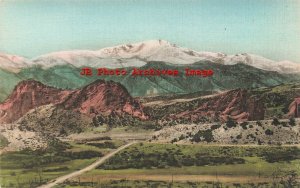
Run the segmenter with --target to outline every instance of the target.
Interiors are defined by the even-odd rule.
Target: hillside
[[[27,80],[19,83],[15,88],[6,101],[0,104],[0,123],[10,123],[17,120],[31,110],[32,110],[44,105],[51,104],[60,108],[82,114],[92,118],[98,115],[102,115],[106,116],[111,115],[122,116],[126,114],[137,118],[144,119],[148,118],[143,113],[142,107],[138,101],[132,98],[125,88],[121,85],[112,81],[106,82],[102,80],[98,80],[82,88],[75,90],[63,90],[48,86],[33,80]]]
[[[240,89],[232,90],[218,94],[208,95],[204,96],[200,95],[197,97],[192,93],[190,98],[186,95],[179,95],[176,99],[175,95],[173,98],[169,99],[158,98],[157,100],[152,100],[144,103],[145,107],[145,111],[151,118],[160,120],[159,122],[164,125],[171,125],[181,123],[199,123],[214,122],[218,121],[225,122],[230,118],[236,121],[242,121],[270,119],[274,117],[281,118],[293,117],[292,109],[294,100],[300,96],[300,89],[299,84],[285,84],[277,86],[254,89]]]
[[[133,96],[146,96],[150,91],[154,91],[154,95],[164,95],[186,93],[193,93],[199,91],[209,93],[233,89],[240,88],[245,88],[268,87],[278,85],[283,83],[298,82],[300,79],[300,75],[288,74],[282,74],[275,72],[266,71],[243,64],[227,65],[217,64],[207,61],[203,61],[187,66],[192,69],[212,69],[214,72],[214,76],[205,78],[194,76],[185,77],[184,72],[185,66],[180,66],[174,65],[164,62],[150,62],[139,69],[146,69],[153,68],[162,70],[163,69],[176,69],[180,71],[180,73],[177,77],[165,76],[167,75],[149,77],[146,76],[134,77],[130,75],[132,68],[126,68],[128,72],[128,75],[122,76],[99,76],[95,75],[90,77],[80,75],[81,69],[69,65],[57,66],[46,69],[39,67],[32,67],[24,69],[17,73],[13,73],[1,70],[0,71],[0,76],[10,81],[8,83],[0,86],[1,91],[0,100],[4,100],[13,89],[13,88],[20,80],[33,79],[37,80],[47,85],[64,89],[76,89],[84,86],[98,79],[110,80],[121,83],[129,92]]]
[[[266,145],[298,144],[300,143],[299,126],[300,128],[300,119],[298,118],[293,121],[286,119],[278,120],[278,123],[274,123],[277,119],[271,120],[249,121],[241,123],[231,124],[225,123],[203,124],[200,126],[196,124],[181,124],[173,126],[167,126],[157,132],[153,133],[152,137],[151,142],[168,143],[184,144],[195,143],[224,144],[243,144]]]

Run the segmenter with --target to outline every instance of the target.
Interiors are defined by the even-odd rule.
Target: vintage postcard
[[[300,188],[300,0],[0,0],[0,188],[76,188],[80,187],[117,188],[165,188]]]

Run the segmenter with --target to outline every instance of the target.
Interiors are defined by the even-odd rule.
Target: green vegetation
[[[246,94],[248,98],[254,101],[256,105],[261,105],[261,109],[264,114],[260,119],[271,119],[275,117],[279,119],[284,117],[288,113],[289,105],[293,102],[296,97],[300,96],[300,89],[299,84],[295,84],[284,84],[271,87],[248,89],[253,87],[248,87]],[[179,102],[173,103],[169,105],[160,105],[148,107],[146,105],[145,110],[146,114],[149,114],[154,120],[158,119],[162,120],[161,124],[165,125],[186,124],[194,123],[197,124],[211,122],[216,122],[220,121],[220,119],[208,116],[200,116],[192,118],[188,117],[179,117],[175,119],[169,116],[171,114],[179,114],[183,112],[196,110],[199,106],[207,104],[214,103],[208,98],[194,98],[196,99],[183,102]],[[227,123],[228,127],[224,127],[225,131],[228,128],[235,127],[236,123],[232,120],[229,119]],[[279,123],[275,119],[275,125],[281,124]],[[259,120],[257,125],[261,126]],[[244,124],[243,128],[246,129],[247,127]],[[251,128],[251,124],[248,128]],[[187,98],[186,96],[182,98]],[[177,97],[180,98],[180,96]]]
[[[60,187],[161,187],[209,187],[213,188],[218,187],[243,187],[247,188],[260,187],[274,187],[274,184],[278,188],[294,187],[298,185],[296,180],[300,172],[300,148],[296,147],[264,146],[224,146],[202,145],[182,145],[168,144],[140,143],[132,146],[122,151],[113,157],[104,164],[96,169],[71,180]],[[229,179],[231,183],[227,183]]]
[[[248,122],[243,122],[239,125],[245,130],[247,130],[247,128]]]
[[[90,142],[86,143],[87,145],[94,146],[98,148],[104,149],[106,148],[111,149],[115,149],[119,147],[125,143],[121,141],[115,141],[114,139],[114,141],[94,142]]]
[[[0,148],[6,147],[9,143],[9,142],[6,137],[4,137],[1,133],[0,135]]]
[[[196,188],[200,187],[211,188],[223,188],[221,187],[230,188],[235,188],[240,187],[244,188],[263,187],[270,187],[274,186],[274,183],[264,183],[266,182],[258,183],[223,183],[217,180],[213,181],[198,182],[188,181],[176,181],[176,179],[172,181],[172,177],[170,177],[170,181],[164,181],[142,180],[128,180],[124,179],[118,180],[113,180],[102,182],[98,181],[84,182],[71,182],[65,183],[59,187],[63,188],[86,187],[84,188],[97,187],[113,188],[120,187],[145,187],[166,188],[170,187],[175,188],[183,188],[187,187]],[[291,187],[299,185],[297,182],[290,183],[287,181],[280,181],[276,186],[276,188],[282,188]]]
[[[0,177],[1,187],[35,187],[57,177],[71,172],[84,167],[93,162],[98,158],[102,156],[106,151],[100,149],[96,147],[83,144],[69,143],[64,143],[57,140],[51,140],[48,147],[49,148],[36,150],[25,149],[21,151],[16,152],[12,152],[6,153],[1,155],[1,166]]]
[[[269,118],[275,117],[280,118],[285,114],[287,114],[289,106],[294,99],[296,97],[300,95],[300,93],[299,84],[296,84],[292,83],[290,84],[282,84],[274,87],[262,88],[252,90],[252,94],[256,97],[258,97],[262,99],[261,103],[262,102],[263,102],[266,109],[266,113],[264,117]],[[274,123],[279,125],[278,123]]]
[[[268,128],[265,132],[266,135],[273,135],[273,131],[269,129]]]
[[[106,169],[115,169],[138,168],[154,168],[152,167],[161,168],[171,167],[190,166],[194,166],[192,165],[201,166],[207,165],[228,164],[242,163],[245,161],[242,159],[233,157],[221,156],[223,155],[215,156],[211,156],[204,151],[200,151],[192,154],[186,153],[190,148],[183,150],[178,146],[172,147],[167,144],[165,150],[160,150],[164,148],[157,147],[154,145],[145,144],[141,144],[137,147],[135,146],[116,155],[112,158],[105,164],[100,167]],[[154,147],[152,151],[152,146]]]
[[[131,95],[136,96],[144,96],[149,88],[154,87],[160,94],[177,93],[192,93],[200,90],[205,93],[216,90],[215,86],[220,82],[221,82],[225,89],[248,88],[252,88],[254,86],[272,86],[293,81],[299,81],[299,75],[284,75],[274,72],[270,72],[254,68],[244,64],[238,64],[229,66],[220,64],[213,64],[209,61],[203,61],[188,66],[192,69],[212,69],[212,65],[215,73],[213,81],[209,79],[199,79],[195,77],[187,77],[183,79],[179,77],[170,78],[169,76],[163,76],[151,79],[144,77],[137,79],[133,77],[129,74],[123,77],[109,76],[101,76],[95,75],[88,77],[83,77],[79,74],[82,69],[72,66],[64,65],[52,67],[47,69],[37,66],[24,69],[17,73],[12,73],[4,70],[0,70],[0,78],[4,80],[8,80],[7,83],[2,83],[0,87],[0,101],[2,101],[10,94],[14,87],[19,81],[32,78],[48,85],[60,88],[78,88],[90,83],[98,79],[112,80],[119,82],[125,86]],[[152,63],[150,62],[141,69],[155,68],[158,69],[174,69],[179,68],[175,65],[171,65],[164,62],[158,62]],[[133,68],[125,68],[130,72]],[[140,85],[137,90],[136,85]],[[247,79],[249,78],[258,78],[256,79]],[[202,88],[198,86],[202,84]]]
[[[78,144],[83,143],[95,141],[99,141],[112,140],[111,137],[107,136],[105,136],[101,137],[89,138],[82,139],[76,143],[80,143]]]
[[[121,117],[118,115],[114,113],[111,114],[106,116],[98,114],[93,120],[94,125],[99,126],[107,125],[108,126],[108,130],[110,130],[114,128],[122,126],[124,127],[129,126],[137,128],[139,128],[147,130],[158,130],[162,128],[154,121],[142,120],[136,117],[134,117],[128,114],[125,114]]]
[[[111,142],[105,142],[101,143],[88,143],[88,145],[94,146],[100,148],[109,148],[116,149],[117,148],[115,144]]]
[[[215,124],[211,126],[211,130],[215,130],[220,128],[221,126],[221,124]]]
[[[258,121],[257,120],[256,124],[261,127],[262,127],[262,122]]]
[[[272,125],[276,126],[280,125],[280,121],[276,118],[274,118],[272,122]]]
[[[289,125],[292,126],[296,126],[296,123],[295,118],[290,118],[289,121]]]
[[[200,130],[193,136],[192,141],[195,142],[202,142],[200,141],[212,142],[214,139],[212,132],[212,130],[208,129],[210,130]]]
[[[231,146],[210,146],[188,145],[160,144],[153,144],[145,143],[143,144],[138,144],[130,147],[117,154],[101,166],[98,168],[107,169],[126,169],[133,168],[138,169],[149,168],[147,169],[156,168],[162,168],[190,166],[203,166],[207,165],[212,166],[239,164],[245,164],[250,158],[258,158],[266,163],[285,162],[289,162],[295,160],[300,159],[300,149],[296,147],[288,147],[262,146],[258,147],[252,146],[247,147]]]
[[[228,128],[232,128],[237,126],[237,122],[235,122],[232,118],[228,118],[228,122],[227,120],[226,125]]]

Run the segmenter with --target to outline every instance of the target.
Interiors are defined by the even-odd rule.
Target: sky
[[[223,52],[228,54],[247,53],[257,54],[275,60],[289,60],[300,63],[300,0],[0,0],[0,52],[19,55],[31,58],[50,52],[65,50],[84,49],[96,50],[106,47],[155,39],[163,39],[180,46],[199,51]]]

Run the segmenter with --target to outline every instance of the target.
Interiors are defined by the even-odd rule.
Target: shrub
[[[297,159],[299,159],[299,151],[297,147],[291,147],[285,148],[279,147],[275,147],[271,150],[267,150],[261,153],[260,156],[264,158],[266,161],[270,163],[284,161],[291,161]]]
[[[8,139],[1,134],[0,135],[0,148],[5,147],[9,144],[9,143]]]
[[[261,127],[262,125],[263,124],[259,121],[257,121],[256,124]]]
[[[220,128],[222,126],[219,124],[215,124],[211,126],[211,129],[214,130]]]
[[[178,141],[177,138],[173,138],[175,139],[171,140],[171,143],[177,142]]]
[[[288,127],[288,126],[287,122],[281,122],[281,125],[284,127]]]
[[[249,134],[249,136],[248,134],[246,138],[248,139],[251,138],[255,140],[256,140],[256,137],[252,134]]]
[[[62,156],[72,159],[89,159],[97,157],[101,157],[104,155],[100,152],[94,151],[90,150],[90,152],[88,149],[87,151],[71,152],[73,151],[67,152],[65,152],[61,154]]]
[[[66,130],[62,127],[60,130],[59,135],[67,135],[67,134]]]
[[[185,136],[182,134],[179,138],[179,140],[181,140],[185,139]]]
[[[226,126],[229,128],[236,127],[237,125],[237,124],[233,119],[229,117],[227,123],[226,121]]]
[[[276,126],[280,125],[280,123],[278,119],[276,118],[274,118],[272,122],[272,125]]]
[[[273,135],[273,131],[269,129],[268,128],[265,132],[266,135]]]
[[[87,145],[96,146],[94,147],[102,148],[106,148],[115,149],[118,147],[112,142],[106,141],[102,143],[87,143]]]
[[[214,139],[213,134],[212,136],[212,131],[210,130],[200,130],[193,136],[192,141],[197,142],[204,141],[208,142],[212,142]]]
[[[44,169],[43,172],[55,172],[66,171],[70,169],[66,166],[62,167],[59,167],[47,169]]]
[[[258,141],[258,145],[262,145],[263,142],[259,139]]]
[[[290,118],[289,121],[289,125],[292,126],[296,126],[295,118]]]
[[[247,122],[243,122],[240,124],[243,129],[246,130],[247,128],[248,123]]]

